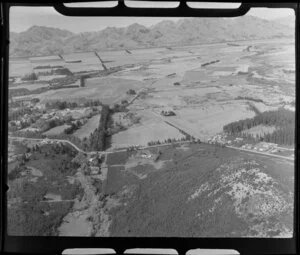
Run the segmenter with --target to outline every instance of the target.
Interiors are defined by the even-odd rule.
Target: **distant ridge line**
[[[176,22],[170,22],[162,21],[155,25],[148,27],[135,23],[127,27],[120,28],[110,27],[97,32],[88,32],[76,34],[69,31],[56,28],[34,26],[24,32],[10,34],[10,56],[19,57],[39,57],[56,55],[71,54],[83,52],[126,50],[167,47],[177,47],[212,44],[235,42],[273,39],[282,38],[290,38],[294,37],[294,29],[290,26],[249,16],[245,16],[230,19],[196,18],[181,19]]]

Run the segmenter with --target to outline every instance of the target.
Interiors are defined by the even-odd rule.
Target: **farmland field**
[[[85,137],[89,137],[90,134],[98,127],[101,115],[101,113],[90,118],[86,124],[84,125],[78,130],[74,133],[75,136],[81,139],[83,139]]]
[[[125,94],[127,90],[140,88],[141,83],[137,81],[117,78],[102,78],[92,79],[87,82],[86,87],[82,88],[75,88],[61,89],[58,91],[48,91],[38,96],[43,104],[44,103],[52,101],[61,100],[80,102],[90,100],[101,100],[105,104],[113,104],[119,100],[123,99]]]
[[[13,89],[16,88],[20,89],[18,88],[24,88],[30,90],[34,90],[40,88],[46,87],[49,85],[45,84],[41,83],[42,84],[34,83],[32,84],[22,84],[15,86],[10,87]]]
[[[173,138],[180,139],[185,136],[179,132],[176,128],[170,126],[159,119],[156,119],[154,122],[146,121],[139,125],[135,125],[126,130],[113,135],[112,140],[112,147],[125,147],[137,145],[141,145],[145,146],[151,141],[156,141],[160,140],[162,141],[169,138]]]
[[[68,125],[60,125],[62,126],[58,126],[51,129],[43,133],[46,135],[58,135],[64,132],[64,130],[68,128],[70,126]]]

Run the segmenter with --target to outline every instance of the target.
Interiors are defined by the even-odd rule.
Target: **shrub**
[[[38,98],[34,98],[30,101],[33,103],[37,103],[40,102],[40,99]]]
[[[35,73],[32,73],[24,75],[21,79],[24,81],[34,81],[38,79],[37,75]]]
[[[20,177],[21,176],[21,172],[26,168],[23,166],[17,165],[19,166],[16,166],[13,170],[8,173],[8,180],[12,181]]]
[[[52,70],[52,72],[50,73],[58,75],[64,75],[71,76],[74,74],[67,68],[60,68]]]
[[[127,94],[132,95],[136,95],[136,91],[132,89],[129,89],[127,92]]]
[[[76,123],[72,123],[71,125],[72,126],[64,130],[64,133],[67,134],[71,134],[80,127],[81,124],[78,120]]]
[[[50,120],[48,124],[49,125],[49,129],[56,127],[58,125],[59,125],[58,121],[54,120]]]

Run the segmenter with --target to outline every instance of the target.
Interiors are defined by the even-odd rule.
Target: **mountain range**
[[[108,27],[103,30],[95,32],[86,32],[78,34],[73,33],[67,30],[42,26],[32,26],[28,30],[18,33],[10,32],[10,56],[15,57],[22,57],[64,54],[96,50],[127,49],[167,46],[176,46],[218,42],[245,40],[281,38],[290,37],[294,36],[294,32],[292,22],[284,19],[270,21],[248,15],[243,17],[229,18],[189,18],[181,19],[176,22],[170,21],[162,21],[155,25],[148,27],[135,23],[126,27],[119,28],[113,27]]]

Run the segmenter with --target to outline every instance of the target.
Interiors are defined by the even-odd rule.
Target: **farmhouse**
[[[137,152],[136,157],[145,158],[147,158],[148,159],[153,157],[154,155],[148,150],[141,150]]]
[[[257,144],[256,143],[256,147],[258,151],[265,151],[269,150],[276,149],[277,145],[278,144],[273,143],[261,142]]]
[[[95,166],[91,166],[90,168],[91,170],[91,174],[99,174],[100,172],[100,168]]]
[[[166,116],[176,116],[176,114],[172,111],[170,110],[166,111],[162,110],[161,113],[161,115]]]
[[[157,161],[159,158],[161,154],[161,152],[154,153],[149,150],[144,149],[146,150],[141,150],[137,151],[136,155],[135,156],[136,159],[147,159],[153,161]]]

